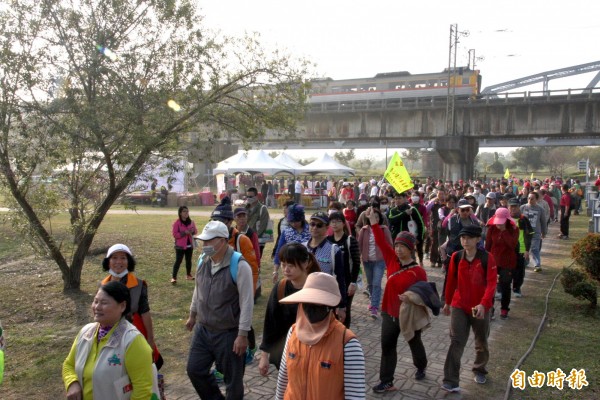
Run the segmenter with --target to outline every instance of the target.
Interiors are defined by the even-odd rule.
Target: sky
[[[259,32],[264,46],[286,50],[294,56],[308,59],[316,64],[316,75],[336,79],[371,77],[380,72],[405,71],[412,73],[440,72],[448,66],[450,26],[457,23],[460,34],[457,49],[457,65],[467,65],[469,49],[474,49],[477,58],[476,65],[483,78],[482,88],[491,85],[546,71],[600,60],[600,49],[595,43],[600,36],[600,1],[573,0],[568,2],[554,0],[454,1],[427,1],[375,0],[370,2],[351,0],[292,1],[270,0],[237,0],[197,1],[206,26],[229,36],[241,36],[245,33]],[[552,90],[585,87],[597,72],[551,81],[548,86]],[[542,90],[540,85],[515,90]]]

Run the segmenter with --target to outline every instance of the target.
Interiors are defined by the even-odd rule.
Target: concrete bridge
[[[455,126],[453,135],[447,135],[446,98],[440,97],[405,99],[371,102],[362,101],[312,104],[303,123],[303,132],[294,137],[290,136],[283,138],[275,132],[268,132],[259,146],[265,149],[294,148],[298,149],[327,148],[333,149],[398,147],[434,148],[444,162],[444,176],[450,179],[472,175],[474,160],[480,147],[529,146],[600,145],[600,88],[590,89],[511,93],[481,96],[476,99],[455,100]]]

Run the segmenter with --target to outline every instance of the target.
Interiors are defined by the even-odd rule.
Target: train
[[[337,102],[373,101],[392,99],[429,97],[444,97],[448,95],[448,81],[455,96],[462,98],[475,98],[480,94],[481,86],[481,76],[479,70],[473,70],[467,67],[462,67],[451,70],[446,69],[438,73],[412,74],[406,71],[379,73],[372,78],[361,78],[338,80],[327,78],[312,80],[309,92],[309,104],[315,104]]]

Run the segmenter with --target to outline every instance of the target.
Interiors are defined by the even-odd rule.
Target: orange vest
[[[318,343],[312,347],[301,343],[297,338],[294,323],[287,347],[287,359],[288,385],[284,396],[284,400],[321,400],[326,399],[331,400],[344,399],[344,346],[350,340],[356,337],[354,333],[349,330],[332,315],[330,325],[327,331]]]

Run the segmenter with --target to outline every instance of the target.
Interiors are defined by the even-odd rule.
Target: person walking
[[[186,322],[186,329],[194,331],[187,364],[187,374],[201,399],[224,399],[233,400],[242,399],[244,395],[243,377],[244,373],[245,355],[248,348],[248,334],[251,328],[253,308],[253,292],[252,271],[250,266],[241,255],[228,245],[229,231],[224,223],[214,220],[207,223],[202,232],[198,237],[203,243],[203,256],[196,272],[195,286],[190,307],[189,317]],[[225,377],[226,397],[223,396],[210,369],[214,362]]]
[[[334,311],[341,300],[338,284],[335,278],[325,272],[314,272],[308,276],[302,289],[280,300],[284,304],[298,304],[296,323],[291,327],[288,333],[278,376],[275,400],[314,400],[337,399],[358,400],[365,399],[365,362],[363,350],[355,334],[336,319]],[[320,360],[317,362],[308,362],[311,360]]]
[[[269,212],[266,206],[259,201],[257,188],[251,187],[246,192],[246,207],[248,212],[247,217],[249,226],[257,233],[260,247],[260,258],[257,260],[260,262],[266,244],[269,240],[272,241],[272,238],[267,240],[264,236],[267,230],[269,224],[270,218]]]
[[[493,302],[496,288],[497,270],[493,255],[477,248],[477,243],[481,240],[482,228],[477,225],[469,225],[462,228],[459,235],[463,250],[454,253],[449,264],[445,289],[445,303],[443,307],[443,313],[447,316],[451,316],[450,327],[450,344],[444,366],[444,375],[442,389],[448,392],[460,392],[459,379],[461,364],[461,360],[469,335],[469,331],[473,329],[475,345],[475,360],[472,368],[474,375],[475,383],[484,384],[488,373],[486,367],[489,360],[488,338],[489,332],[490,312]]]
[[[397,360],[397,343],[401,330],[399,317],[402,301],[401,296],[414,284],[420,281],[427,281],[427,276],[425,271],[415,260],[416,239],[412,233],[404,231],[399,232],[392,247],[386,239],[379,223],[379,217],[369,208],[368,216],[374,236],[375,242],[380,249],[384,257],[387,274],[387,281],[383,297],[382,307],[380,383],[373,388],[374,393],[380,393],[396,390],[393,383]],[[428,362],[425,350],[421,338],[421,329],[415,330],[412,339],[408,341],[414,364],[417,369],[415,376],[415,380],[421,380],[425,378],[425,371]]]
[[[522,293],[521,288],[523,284],[525,275],[525,267],[526,263],[529,259],[529,253],[531,246],[531,241],[533,233],[533,230],[529,221],[520,211],[520,204],[518,199],[512,197],[508,203],[511,217],[515,220],[519,229],[519,242],[516,250],[517,256],[517,262],[513,277],[513,292],[517,298],[522,297]]]
[[[175,248],[176,258],[172,270],[171,284],[176,284],[177,280],[177,276],[179,269],[184,257],[185,257],[186,269],[186,280],[194,280],[191,274],[192,263],[192,259],[194,248],[194,243],[193,236],[198,233],[195,223],[189,218],[189,210],[185,205],[178,208],[178,219],[173,223],[172,230],[172,234],[175,240]]]
[[[528,218],[531,225],[534,230],[534,234],[532,240],[530,255],[534,263],[534,272],[542,272],[541,259],[541,252],[542,240],[546,237],[547,231],[547,218],[543,208],[538,205],[537,204],[540,195],[536,192],[528,192],[527,203],[521,206],[521,213],[525,215]]]
[[[569,187],[566,183],[561,186],[562,195],[560,199],[560,234],[558,237],[561,239],[569,239],[569,223],[571,208],[571,203],[572,199],[569,192]]]
[[[501,296],[501,310],[500,319],[508,319],[509,306],[511,299],[511,289],[513,278],[517,264],[517,254],[515,250],[517,248],[519,236],[519,230],[515,222],[510,216],[510,211],[505,208],[499,208],[487,223],[488,229],[485,244],[485,249],[494,256],[497,265],[498,277],[498,284]]]

